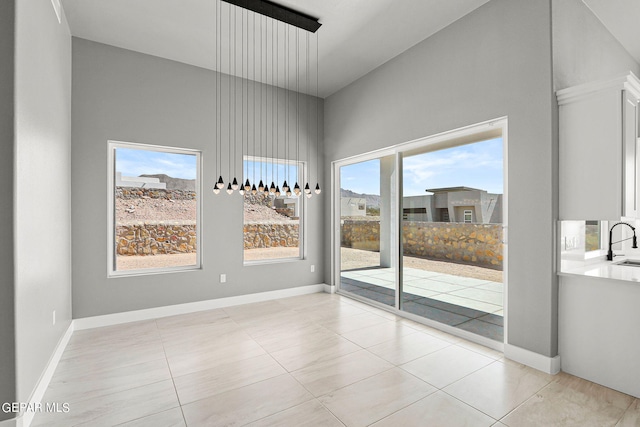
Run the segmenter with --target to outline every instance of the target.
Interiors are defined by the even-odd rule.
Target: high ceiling
[[[317,18],[322,25],[319,31],[319,95],[325,97],[337,91],[490,0],[274,0],[279,4]],[[252,75],[249,54],[252,46],[248,43],[244,54],[236,52],[235,67],[230,66],[229,56],[228,3],[221,3],[220,39],[216,40],[216,7],[218,0],[62,0],[72,34],[78,37],[210,69],[219,69],[223,72],[247,77],[253,80],[273,83],[268,73]],[[582,0],[631,54],[640,63],[640,0]],[[247,13],[244,20],[236,15],[239,34],[245,33],[251,39],[253,22]],[[315,63],[315,35],[310,40],[312,63]],[[301,92],[317,93],[313,83],[309,87],[299,86]],[[284,24],[277,31],[279,46],[284,40]],[[285,88],[284,73],[279,71],[277,84]],[[216,68],[216,46],[220,46],[220,59]],[[266,40],[271,38],[271,29],[266,25]],[[313,65],[309,82],[315,81],[315,70]],[[305,82],[305,74],[303,66],[299,81]],[[243,55],[246,59],[244,73],[241,73]],[[285,62],[281,51],[278,64]],[[301,41],[304,51],[305,41],[303,35]]]
[[[634,58],[640,64],[640,0],[582,0]]]
[[[319,93],[322,98],[328,96],[487,2],[489,0],[275,0],[280,4],[319,19],[322,26],[318,31],[319,41]],[[73,35],[82,38],[210,69],[216,69],[215,48],[221,46],[221,58],[229,58],[227,2],[222,4],[221,39],[216,43],[216,0],[63,0],[64,9]],[[217,68],[226,73],[240,74],[241,60],[238,56],[236,66],[229,69],[229,60],[219,60]],[[241,17],[237,16],[238,28],[249,30],[248,14],[244,25]],[[315,59],[315,37],[310,39],[311,57]],[[277,33],[284,41],[284,25]],[[315,85],[311,83],[309,92],[315,94]],[[268,77],[260,79],[259,75],[254,79],[270,82]],[[314,79],[315,71],[312,66],[310,81]],[[283,76],[278,85],[284,86]],[[303,84],[299,91],[307,91]],[[302,73],[301,81],[306,81]]]

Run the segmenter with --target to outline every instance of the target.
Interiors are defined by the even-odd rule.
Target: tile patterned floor
[[[503,338],[503,284],[495,282],[434,272],[411,268],[404,268],[403,305],[404,310],[420,316],[462,329],[502,342]],[[368,268],[366,269],[345,271],[341,273],[341,289],[360,296],[391,306],[395,306],[395,268]]]
[[[640,400],[570,375],[551,376],[504,359],[500,353],[342,296],[321,293],[77,332],[72,337],[43,400],[69,403],[70,413],[37,413],[32,425],[37,426],[258,426],[566,426],[640,426]]]

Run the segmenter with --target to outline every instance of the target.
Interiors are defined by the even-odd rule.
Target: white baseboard
[[[136,321],[148,320],[158,318],[195,312],[238,305],[265,301],[307,294],[324,292],[326,284],[318,284],[280,290],[202,301],[153,308],[77,319],[74,320],[74,330],[81,330],[114,325]]]
[[[72,321],[64,334],[57,344],[56,348],[38,382],[28,402],[30,407],[36,407],[36,404],[42,402],[45,393],[47,389],[64,351],[72,335],[74,328],[74,322]],[[17,427],[29,427],[35,415],[34,412],[27,411],[22,414],[13,420],[15,424],[7,424],[7,427],[13,425]],[[0,427],[4,427],[6,426],[0,422]]]
[[[331,285],[325,284],[324,285],[324,292],[327,293],[333,294],[336,293],[336,287]]]
[[[560,355],[553,357],[548,357],[517,346],[505,343],[504,350],[504,354],[506,358],[531,367],[546,373],[554,375],[560,372]]]
[[[30,398],[29,403],[41,402],[57,366],[74,330],[80,330],[150,319],[225,307],[315,293],[325,292],[328,285],[318,284],[281,290],[196,302],[114,314],[77,319],[73,320],[59,342]],[[26,412],[12,419],[0,421],[0,427],[29,427],[35,415],[33,412]]]

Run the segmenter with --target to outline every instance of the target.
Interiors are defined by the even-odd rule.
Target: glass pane
[[[146,149],[115,146],[114,212],[115,224],[114,228],[115,236],[115,271],[157,269],[198,265],[197,250],[197,174],[197,155]]]
[[[502,271],[503,253],[502,240],[503,166],[501,138],[403,158],[403,200],[402,243],[403,263],[401,309],[452,326],[503,342],[503,288]]]
[[[601,249],[601,226],[600,221],[586,221],[585,226],[585,252],[593,251]]]
[[[341,242],[340,275],[340,289],[390,306],[395,306],[396,284],[396,273],[395,266],[397,257],[393,249],[397,244],[392,231],[391,189],[394,188],[393,182],[394,156],[382,158],[341,167],[340,174],[341,201],[340,206],[340,238]]]
[[[259,190],[261,176],[263,180],[262,185],[267,187],[268,195],[263,192],[244,192],[244,261],[263,261],[292,258],[298,258],[302,257],[301,244],[301,211],[304,198],[304,193],[296,197],[294,190],[295,182],[302,183],[302,167],[293,161],[287,162],[283,160],[245,158],[244,165],[244,176]],[[287,196],[282,190],[285,180],[290,186],[291,195]],[[272,182],[280,191],[279,195],[269,190]]]

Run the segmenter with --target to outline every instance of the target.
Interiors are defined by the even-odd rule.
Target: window
[[[303,191],[297,198],[294,194],[288,196],[283,193],[278,196],[272,192],[267,196],[261,193],[253,194],[247,191],[244,195],[244,261],[252,263],[288,259],[301,259],[303,255],[303,232],[302,221],[305,196]],[[260,158],[244,156],[244,176],[257,186],[262,176],[265,186],[270,187],[272,180],[282,192],[282,185],[285,180],[291,187],[291,192],[297,180],[301,189],[305,183],[302,162],[286,161],[282,159]]]
[[[585,223],[585,252],[595,251],[601,249],[602,233],[602,226],[600,221],[587,220]]]
[[[464,210],[464,223],[472,223],[472,210]]]
[[[109,275],[113,276],[200,268],[200,262],[200,151],[121,142],[109,142],[110,184],[109,199],[110,218],[109,235]]]

